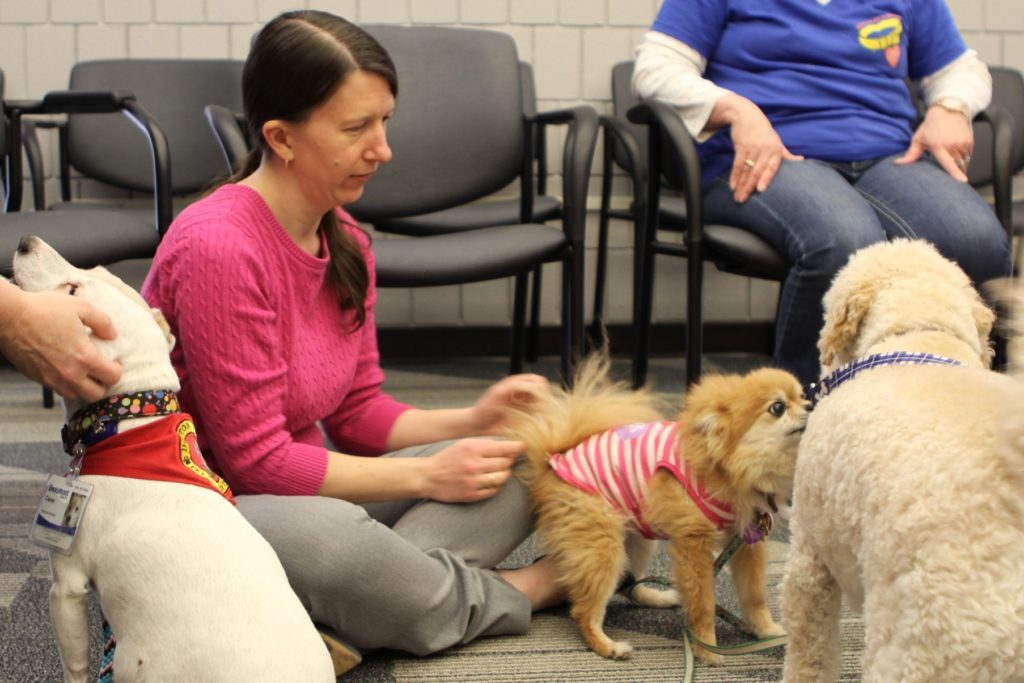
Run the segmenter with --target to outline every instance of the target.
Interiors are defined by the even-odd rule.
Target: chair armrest
[[[107,113],[120,111],[124,108],[127,101],[136,99],[133,93],[123,91],[52,91],[44,95],[40,103],[41,111],[26,111],[26,113],[63,113],[67,114],[88,113]]]
[[[600,119],[600,124],[604,133],[604,143],[610,153],[612,145],[620,145],[626,157],[626,163],[623,167],[636,184],[642,184],[647,170],[642,163],[642,154],[636,137],[626,123],[619,117],[612,115],[602,115]]]
[[[244,163],[250,152],[250,145],[238,115],[229,109],[220,105],[206,105],[203,110],[205,119],[216,141],[226,163],[229,175],[238,171]]]
[[[20,133],[22,116],[53,114],[77,114],[121,112],[144,134],[150,147],[153,165],[155,205],[155,222],[159,235],[163,236],[169,226],[173,216],[171,196],[171,175],[169,150],[166,136],[156,121],[135,99],[133,94],[122,91],[53,91],[43,96],[42,100],[31,102],[20,101],[5,103],[11,120],[12,137],[20,138],[12,141],[11,150],[21,147]],[[21,155],[12,155],[12,164],[17,163],[18,178],[21,177],[20,160],[14,163],[13,158]],[[16,205],[20,206],[20,194]]]
[[[38,100],[1,100],[3,109],[3,123],[6,127],[7,137],[3,151],[3,177],[4,189],[3,208],[4,212],[20,212],[23,190],[22,153],[22,135],[21,110],[37,108],[40,104]]]
[[[1013,238],[1012,212],[1012,193],[1014,134],[1014,122],[1008,111],[999,105],[992,105],[977,114],[974,120],[988,122],[992,130],[992,181],[995,213],[1006,231],[1011,242]]]
[[[658,215],[659,208],[660,180],[663,176],[672,187],[683,190],[687,214],[687,243],[696,243],[702,239],[703,227],[703,198],[702,175],[695,142],[685,127],[674,107],[663,102],[649,100],[636,105],[626,113],[631,122],[649,126],[650,133],[648,145],[647,200],[646,210],[654,216]]]
[[[43,156],[35,128],[51,128],[55,126],[45,124],[59,122],[51,122],[23,120],[21,124],[22,145],[29,168],[29,173],[31,184],[34,210],[41,211],[46,209]]]
[[[577,245],[582,244],[584,235],[590,174],[597,137],[600,126],[597,112],[591,106],[577,106],[566,109],[541,112],[526,119],[542,125],[557,124],[569,125],[563,150],[563,202],[565,209],[564,227],[570,242]]]

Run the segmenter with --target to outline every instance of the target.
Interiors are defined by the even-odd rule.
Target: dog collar
[[[127,419],[168,415],[180,412],[177,394],[169,390],[150,390],[136,393],[114,395],[88,405],[76,412],[62,428],[62,439],[65,452],[71,455],[81,455],[81,450],[118,433],[118,422]]]
[[[840,367],[826,377],[810,385],[806,393],[813,406],[839,386],[864,371],[878,367],[897,365],[933,365],[956,366],[963,365],[959,361],[931,354],[899,351],[886,353],[873,354],[846,364]]]

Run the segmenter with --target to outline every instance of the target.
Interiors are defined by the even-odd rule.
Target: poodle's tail
[[[594,434],[622,425],[664,419],[665,406],[646,389],[632,390],[625,383],[612,381],[609,376],[610,362],[606,351],[598,351],[581,361],[575,374],[573,388],[569,390],[558,387],[543,395],[537,396],[527,409],[514,411],[507,421],[506,436],[525,442],[529,467],[520,473],[528,485],[535,475],[546,470],[548,456],[572,447]]]

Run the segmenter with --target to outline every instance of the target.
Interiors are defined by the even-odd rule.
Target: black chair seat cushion
[[[717,224],[705,224],[704,229],[704,243],[708,258],[722,271],[750,277],[780,281],[786,279],[791,266],[775,248],[755,234],[737,227]],[[667,196],[663,194],[660,199],[661,219],[659,228],[681,232],[687,228],[685,201],[680,197]]]
[[[449,285],[498,279],[528,272],[537,262],[557,260],[568,246],[563,230],[545,225],[526,224],[493,227],[448,234],[416,238],[415,248],[411,249],[407,239],[375,239],[373,245],[376,264],[377,285],[381,287],[416,287]]]
[[[155,225],[155,213],[151,198],[129,199],[111,199],[85,198],[72,201],[63,201],[53,203],[47,208],[52,211],[81,211],[114,210],[131,215],[137,219],[148,221],[151,225]],[[190,195],[186,197],[172,197],[172,205],[173,217],[199,197]]]
[[[520,220],[520,204],[518,198],[479,202],[417,216],[380,221],[373,225],[377,231],[417,237],[469,230],[477,228],[515,224]],[[540,223],[557,218],[561,210],[561,203],[555,198],[544,194],[534,198],[534,221]]]
[[[96,209],[92,211],[72,211],[9,213],[0,215],[0,274],[10,277],[13,255],[21,238],[27,235],[35,235],[43,239],[74,266],[84,268],[113,263],[126,259],[151,257],[160,241],[151,214],[148,220],[119,212]]]

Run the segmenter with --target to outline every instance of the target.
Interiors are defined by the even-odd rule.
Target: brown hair
[[[304,122],[315,108],[329,99],[354,71],[361,70],[376,74],[386,81],[392,94],[397,97],[397,74],[393,63],[385,49],[362,28],[338,16],[314,10],[284,12],[266,24],[254,37],[243,71],[242,87],[244,111],[253,147],[243,166],[228,182],[236,182],[255,172],[269,147],[261,131],[267,121],[278,119],[294,123]],[[355,310],[355,330],[365,322],[365,301],[369,284],[367,265],[355,238],[341,227],[333,209],[322,216],[319,228],[325,237],[331,266],[328,279],[338,292],[342,310]]]

